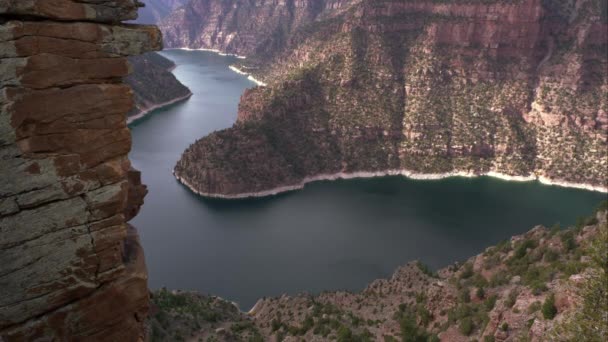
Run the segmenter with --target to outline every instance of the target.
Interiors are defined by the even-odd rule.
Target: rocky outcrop
[[[136,17],[139,2],[134,0],[0,0],[0,289],[0,341],[58,340],[133,341],[144,339],[143,323],[148,311],[147,273],[136,231],[125,223],[136,213],[146,191],[132,170],[127,156],[131,147],[131,136],[126,124],[126,114],[133,105],[132,91],[121,81],[130,71],[126,57],[161,48],[161,35],[156,27],[119,24]]]
[[[130,57],[129,60],[133,69],[133,73],[125,78],[125,82],[133,89],[134,95],[135,105],[128,115],[128,122],[131,122],[158,108],[188,99],[192,94],[189,89],[177,80],[177,78],[170,72],[176,67],[173,62],[157,53],[149,53],[139,56]]]
[[[600,255],[606,255],[605,237],[608,232],[607,213],[604,209],[573,227],[566,229],[537,227],[526,233],[492,247],[462,263],[457,263],[434,272],[422,264],[414,262],[401,267],[389,278],[374,281],[361,292],[331,291],[314,295],[306,294],[260,299],[249,313],[240,313],[229,303],[218,298],[201,296],[194,293],[159,291],[154,295],[153,304],[157,309],[151,317],[150,324],[157,340],[171,340],[177,336],[187,340],[248,341],[413,341],[552,341],[571,340],[555,337],[554,330],[584,305],[578,290],[592,273],[605,271],[600,260],[592,261],[589,246],[600,246]],[[600,340],[607,335],[608,329],[604,322],[596,321],[595,335]],[[604,303],[586,303],[597,310],[608,310]],[[555,304],[547,304],[549,296],[555,298]]]
[[[550,2],[538,0],[504,1],[344,1],[316,12],[311,25],[290,24],[284,39],[268,54],[265,47],[274,46],[261,38],[275,36],[256,32],[255,23],[269,22],[267,29],[275,31],[272,23],[294,15],[313,2],[269,2],[254,8],[238,1],[224,8],[203,0],[190,3],[208,9],[202,19],[204,30],[190,29],[194,7],[178,19],[179,10],[166,21],[177,28],[166,28],[168,44],[217,49],[249,56],[237,66],[268,85],[248,92],[241,102],[238,122],[233,128],[215,133],[190,146],[174,169],[178,179],[202,195],[230,197],[264,195],[298,188],[310,180],[341,177],[398,174],[417,177],[490,174],[510,178],[529,179],[606,191],[608,186],[608,102],[606,1],[579,0]],[[249,19],[240,19],[238,13],[248,13]],[[246,23],[245,28],[232,23]]]

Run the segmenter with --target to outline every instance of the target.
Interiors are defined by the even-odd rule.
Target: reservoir
[[[210,52],[171,50],[161,53],[178,64],[173,73],[194,93],[188,101],[158,110],[131,125],[133,136],[133,149],[130,156],[134,166],[141,171],[149,192],[141,212],[131,223],[139,229],[146,255],[150,288],[168,287],[216,295],[238,303],[243,310],[249,310],[259,297],[343,289],[359,291],[374,279],[390,276],[397,267],[413,260],[419,260],[434,268],[443,267],[482,252],[486,247],[527,231],[537,225],[573,224],[577,217],[589,215],[606,195],[601,193],[542,185],[537,182],[510,182],[484,177],[474,179],[453,178],[436,181],[416,181],[399,177],[314,183],[299,191],[264,199],[229,201],[202,199],[176,181],[171,172],[184,150],[198,139],[214,131],[230,127],[235,122],[239,99],[244,90],[256,85],[228,68],[235,59]]]

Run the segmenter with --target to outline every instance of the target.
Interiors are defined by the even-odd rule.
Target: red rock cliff
[[[120,25],[121,21],[135,19],[140,3],[136,0],[0,0],[0,316],[0,341],[55,340],[131,341],[144,339],[143,323],[148,311],[147,273],[136,231],[126,223],[136,213],[146,191],[136,171],[131,170],[127,155],[131,147],[131,136],[126,124],[126,114],[133,105],[132,90],[121,82],[130,70],[126,57],[161,48],[161,35],[154,26]]]

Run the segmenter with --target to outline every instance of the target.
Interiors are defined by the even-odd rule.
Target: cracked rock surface
[[[161,49],[161,34],[155,26],[122,25],[121,21],[136,18],[139,5],[138,0],[0,0],[0,290],[0,341],[43,340],[91,340],[132,341],[144,338],[143,322],[148,312],[147,272],[136,230],[126,223],[137,213],[146,193],[138,172],[132,169],[127,155],[131,147],[131,136],[126,124],[126,114],[133,106],[132,90],[121,80],[130,73],[127,57]]]

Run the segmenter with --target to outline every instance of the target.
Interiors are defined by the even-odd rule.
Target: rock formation
[[[168,46],[216,49],[249,57],[236,66],[269,85],[248,91],[241,100],[238,123],[232,128],[212,134],[189,147],[175,167],[175,175],[196,192],[209,196],[232,197],[269,194],[300,187],[309,180],[350,175],[406,174],[419,176],[460,174],[473,175],[488,174],[545,181],[606,191],[608,184],[607,138],[608,134],[608,49],[607,0],[436,1],[426,0],[392,1],[232,1],[196,0],[167,18],[161,25]]]
[[[136,214],[146,192],[137,171],[131,170],[127,155],[131,147],[131,136],[126,124],[126,114],[133,106],[132,91],[121,80],[131,71],[126,57],[161,49],[161,35],[156,27],[128,25],[119,22],[135,19],[140,3],[136,0],[0,0],[0,290],[0,341],[52,340],[69,341],[135,341],[144,339],[143,323],[148,313],[147,273],[136,230],[126,223]]]
[[[591,257],[589,245],[601,246],[605,261],[606,246],[605,241],[608,231],[606,209],[568,229],[537,227],[526,233],[486,249],[483,253],[435,272],[416,262],[400,267],[390,278],[376,280],[360,292],[330,291],[315,295],[305,294],[261,299],[248,314],[240,313],[229,303],[218,298],[202,296],[195,293],[161,290],[153,295],[153,305],[156,309],[150,321],[154,337],[160,340],[170,340],[179,337],[189,340],[246,341],[442,341],[450,342],[487,341],[554,341],[553,330],[583,306],[578,290],[593,272],[604,272]],[[608,332],[605,320],[596,330],[597,341],[603,340]],[[552,295],[555,299],[552,316],[543,307]],[[605,302],[590,304],[597,310],[608,310]]]
[[[184,100],[190,97],[192,94],[188,88],[178,81],[171,71],[175,68],[175,64],[170,60],[154,52],[138,56],[130,57],[129,61],[133,69],[133,73],[125,78],[125,82],[133,89],[134,95],[135,105],[132,111],[128,115],[130,121],[140,117],[157,108]]]

